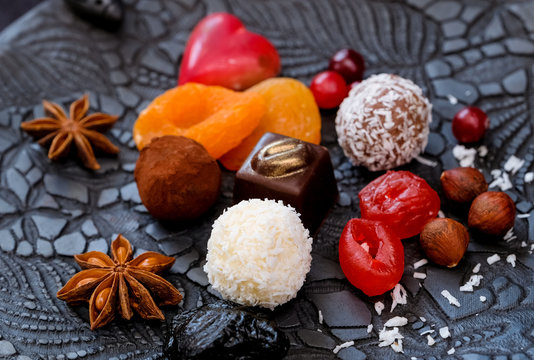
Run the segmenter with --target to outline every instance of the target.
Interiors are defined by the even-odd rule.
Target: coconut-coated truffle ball
[[[202,145],[191,139],[180,136],[165,136],[154,139],[148,146],[143,148],[137,161],[134,174],[141,200],[151,215],[158,219],[176,221],[192,219],[197,218],[208,210],[217,199],[221,183],[221,172],[216,160],[211,157]]]
[[[372,171],[387,170],[407,163],[423,151],[428,141],[429,125],[432,119],[431,114],[432,107],[428,100],[423,94],[421,88],[409,80],[393,74],[381,74],[372,76],[353,88],[340,106],[335,122],[338,141],[345,154],[354,165],[363,165]]]
[[[204,267],[212,287],[226,299],[248,306],[259,306],[271,309],[294,298],[301,287],[310,268],[311,260],[312,240],[294,209],[284,205],[281,201],[252,199],[243,201],[229,208],[214,222],[212,232],[207,245],[207,262]]]

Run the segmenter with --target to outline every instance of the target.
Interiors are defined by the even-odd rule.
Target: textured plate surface
[[[475,165],[483,170],[488,180],[509,179],[513,186],[509,191],[521,215],[507,241],[489,243],[482,238],[472,239],[466,257],[455,270],[428,265],[416,270],[426,274],[426,279],[415,280],[413,263],[424,257],[415,238],[406,241],[406,271],[401,283],[407,291],[407,304],[393,307],[390,293],[371,300],[347,283],[337,263],[337,242],[346,220],[359,215],[357,192],[377,175],[350,165],[337,145],[333,122],[335,112],[323,112],[323,143],[331,151],[341,197],[314,240],[313,267],[297,299],[275,310],[273,315],[292,340],[288,359],[395,359],[399,358],[520,359],[534,358],[534,209],[534,183],[526,184],[525,173],[534,171],[533,111],[534,1],[335,0],[282,0],[260,1],[238,0],[126,0],[126,18],[119,33],[108,34],[74,17],[61,0],[51,0],[40,5],[0,34],[0,357],[23,359],[142,359],[154,357],[160,351],[168,326],[165,322],[119,321],[95,332],[89,331],[87,307],[70,308],[54,294],[78,269],[70,255],[90,250],[107,251],[114,234],[123,233],[133,244],[137,253],[152,249],[178,258],[168,279],[185,292],[184,310],[216,300],[201,269],[212,222],[231,202],[233,175],[225,172],[222,195],[214,208],[203,218],[182,228],[165,228],[146,213],[140,202],[132,173],[138,155],[130,131],[139,111],[154,97],[175,84],[179,60],[192,27],[210,11],[231,11],[241,18],[249,28],[270,38],[282,56],[283,74],[308,82],[315,73],[326,68],[330,54],[347,45],[363,53],[368,65],[367,74],[393,71],[420,84],[434,105],[430,140],[423,159],[403,167],[425,178],[437,190],[441,170],[459,166],[452,152],[456,142],[450,131],[450,121],[455,112],[468,103],[482,107],[491,116],[491,129],[484,141],[489,153],[475,155]],[[92,174],[70,160],[60,164],[48,162],[45,152],[18,129],[21,122],[42,115],[41,98],[67,104],[86,91],[91,95],[91,109],[121,115],[109,137],[122,148],[118,158],[98,158],[103,168]],[[378,347],[378,332],[392,316],[407,316],[409,324],[401,328],[405,355],[394,353],[390,347]],[[459,287],[469,279],[476,264],[481,263],[482,284],[472,293],[459,292]],[[465,222],[466,212],[443,201],[442,210],[449,216]],[[525,161],[517,172],[504,166],[512,154]],[[462,305],[458,308],[450,305],[440,292],[447,288]],[[333,354],[333,347],[351,339],[356,345]],[[437,330],[448,325],[452,337],[441,339]],[[383,301],[385,309],[380,317],[373,308],[376,301]],[[485,259],[499,253],[501,260],[490,266]],[[425,334],[429,330],[436,343],[430,348]],[[180,308],[166,310],[168,322]],[[516,253],[515,268],[505,258]]]

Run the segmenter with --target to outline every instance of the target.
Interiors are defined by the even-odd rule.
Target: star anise
[[[86,116],[89,106],[89,96],[85,95],[71,104],[70,109],[70,116],[67,116],[62,107],[57,104],[43,100],[43,107],[50,117],[38,118],[21,124],[22,129],[35,138],[39,138],[38,143],[44,147],[50,145],[48,156],[51,160],[56,160],[64,157],[69,154],[72,142],[74,141],[78,156],[85,167],[96,171],[101,167],[96,160],[93,148],[109,154],[117,154],[120,150],[99,132],[105,132],[114,125],[119,117],[101,113],[96,113]]]
[[[178,290],[170,283],[156,274],[170,268],[176,259],[153,252],[145,252],[132,260],[132,249],[128,240],[120,234],[112,243],[111,248],[113,260],[106,254],[96,251],[74,256],[75,260],[84,270],[74,275],[57,294],[58,299],[64,300],[73,305],[89,301],[90,326],[92,330],[104,326],[113,320],[117,311],[125,319],[129,320],[133,315],[133,309],[144,319],[155,319],[164,320],[164,315],[154,301],[153,296],[159,300],[159,305],[177,305],[183,297]]]

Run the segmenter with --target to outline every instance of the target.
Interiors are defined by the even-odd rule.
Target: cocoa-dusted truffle
[[[138,188],[141,200],[152,216],[164,220],[185,220],[199,217],[211,207],[218,197],[221,181],[221,172],[216,160],[211,157],[202,145],[191,139],[180,136],[164,136],[155,139],[142,150],[136,164],[134,175]]]
[[[423,151],[427,143],[431,118],[431,105],[418,86],[411,81],[392,74],[379,74],[365,80],[351,90],[348,97],[341,104],[336,117],[336,130],[339,143],[346,155],[354,165],[362,165],[373,171],[390,169],[407,163]]]

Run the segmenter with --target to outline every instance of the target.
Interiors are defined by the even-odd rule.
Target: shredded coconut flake
[[[383,347],[392,345],[395,341],[404,338],[399,332],[399,329],[396,327],[391,330],[386,330],[385,326],[379,333],[379,340],[380,342],[378,346]]]
[[[473,274],[475,275],[471,275],[470,279],[462,286],[460,287],[460,291],[467,292],[473,292],[475,286],[479,286],[480,284],[481,279],[483,279],[483,276],[481,275]]]
[[[478,148],[478,155],[483,158],[484,157],[486,156],[488,152],[488,148],[484,145],[483,145]]]
[[[428,264],[428,260],[426,259],[422,259],[418,261],[413,264],[414,268],[415,269],[421,268],[420,267],[425,265]]]
[[[442,338],[445,339],[451,336],[450,332],[448,327],[447,326],[439,329],[439,333]]]
[[[526,174],[525,172],[524,178],[524,182],[528,184],[534,181],[534,172],[527,172]]]
[[[371,324],[369,324],[367,328],[367,333],[371,333],[373,329],[373,325]]]
[[[456,105],[458,103],[458,99],[452,95],[451,94],[447,94],[446,96],[448,100],[451,105]]]
[[[515,254],[511,254],[507,256],[506,261],[507,262],[511,264],[513,268],[514,267],[515,269],[516,263],[516,256]]]
[[[426,318],[421,316],[421,317],[418,318],[423,322],[426,322]]]
[[[405,326],[408,322],[407,318],[398,316],[395,316],[387,321],[384,325],[386,327],[398,327]]]
[[[465,146],[461,145],[456,145],[453,149],[452,154],[458,161],[461,167],[473,167],[474,165],[475,159],[477,152],[477,150],[473,148],[466,148]]]
[[[512,155],[506,162],[504,165],[504,170],[511,173],[513,175],[523,166],[524,162],[524,160],[518,158],[514,155]]]
[[[451,349],[447,351],[447,354],[451,355],[455,353],[455,348],[451,348]]]
[[[529,218],[530,216],[531,215],[526,213],[524,214],[519,214],[515,217],[522,219],[525,218]]]
[[[354,345],[354,341],[349,341],[347,342],[346,342],[336,346],[333,350],[333,353],[336,354],[341,350],[345,348],[347,348]]]
[[[481,295],[479,298],[481,302],[484,302],[482,303],[486,302],[487,298],[486,297]]]
[[[407,292],[401,284],[396,284],[394,288],[391,293],[392,299],[393,299],[392,304],[390,311],[391,313],[397,305],[398,304],[404,305],[407,304]]]
[[[414,278],[419,279],[424,279],[426,278],[426,274],[424,273],[418,272],[414,272],[413,275]]]
[[[432,337],[431,335],[427,335],[427,338],[426,336],[428,346],[432,346],[437,342]]]
[[[321,310],[318,310],[318,318],[319,324],[323,324],[323,315]]]
[[[497,262],[501,260],[500,256],[497,254],[495,254],[487,258],[487,263],[490,265],[492,265]]]
[[[504,240],[508,242],[512,241],[512,240],[517,238],[518,237],[514,235],[514,229],[512,226],[512,228],[508,230],[508,231],[503,238]]]
[[[461,305],[456,298],[452,295],[450,293],[448,290],[444,290],[440,293],[449,301],[450,304],[455,306],[457,307],[461,307]]]
[[[446,217],[443,211],[441,210],[439,210],[438,213],[438,217],[440,218],[444,218]]]
[[[434,333],[435,331],[431,329],[427,329],[429,330],[426,330],[420,333],[421,336],[424,336],[425,335]]]
[[[415,159],[420,163],[426,166],[432,167],[436,167],[438,163],[435,161],[428,159],[425,158],[421,156],[416,156]]]
[[[472,272],[474,273],[478,273],[480,270],[481,264],[479,263],[477,263],[473,269]]]
[[[403,353],[403,349],[402,340],[398,339],[400,340],[396,340],[392,345],[391,343],[391,347],[395,352],[399,353]]]
[[[376,311],[378,315],[381,315],[382,312],[385,307],[385,305],[381,302],[379,301],[374,304],[375,311]]]
[[[523,248],[528,246],[528,244],[524,241],[521,242],[521,247],[523,247]]]
[[[493,178],[493,181],[489,184],[489,188],[499,187],[501,191],[506,191],[512,188],[513,186],[509,177],[508,173],[502,171],[498,169],[496,169],[491,171],[491,174]]]

